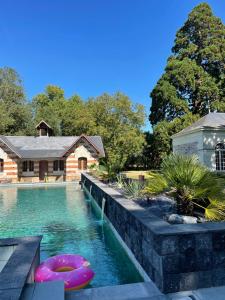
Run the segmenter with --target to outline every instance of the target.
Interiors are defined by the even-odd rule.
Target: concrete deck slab
[[[65,300],[136,300],[140,299],[142,300],[146,299],[151,300],[155,299],[158,300],[162,300],[167,299],[156,287],[152,282],[146,282],[142,283],[128,284],[122,285],[112,286],[97,288],[82,290],[83,291],[66,292]]]
[[[217,287],[207,288],[190,291],[181,292],[172,294],[169,294],[168,297],[171,300],[225,300],[225,286],[221,286],[223,287]]]
[[[21,300],[64,300],[64,282],[62,281],[56,281],[52,282],[38,283],[31,284],[27,284],[24,289],[20,299]]]
[[[215,287],[203,289],[198,289],[200,290],[193,291],[193,295],[196,299],[197,300],[224,300],[225,298],[225,286],[221,286],[223,287]]]

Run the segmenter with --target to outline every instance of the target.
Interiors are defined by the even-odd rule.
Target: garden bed
[[[182,224],[172,225],[146,210],[146,208],[135,202],[123,197],[118,191],[104,184],[95,178],[86,174],[82,174],[82,182],[87,190],[91,190],[91,194],[101,208],[103,198],[106,198],[105,213],[108,218],[149,276],[161,290],[166,293],[216,286],[225,285],[225,222],[210,222],[199,224]]]

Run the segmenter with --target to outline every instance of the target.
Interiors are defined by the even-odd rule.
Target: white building
[[[173,152],[176,153],[191,155],[195,154],[199,157],[199,161],[205,165],[212,170],[225,171],[225,113],[209,113],[190,126],[184,129],[180,132],[172,136],[173,146]]]

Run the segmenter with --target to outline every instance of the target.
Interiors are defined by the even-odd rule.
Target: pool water
[[[123,248],[115,236],[108,224],[100,225],[99,220],[99,214],[93,201],[89,201],[87,197],[77,184],[73,184],[55,186],[21,187],[17,186],[7,187],[0,187],[0,238],[9,237],[15,237],[35,235],[43,235],[41,246],[41,261],[51,256],[64,253],[80,254],[90,261],[92,268],[96,274],[89,287],[93,287],[122,284],[144,281],[143,280]]]

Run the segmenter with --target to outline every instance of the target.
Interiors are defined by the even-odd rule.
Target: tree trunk
[[[192,202],[188,200],[186,200],[179,196],[176,197],[177,205],[177,213],[183,215],[188,215],[193,216],[193,212],[194,206]]]

